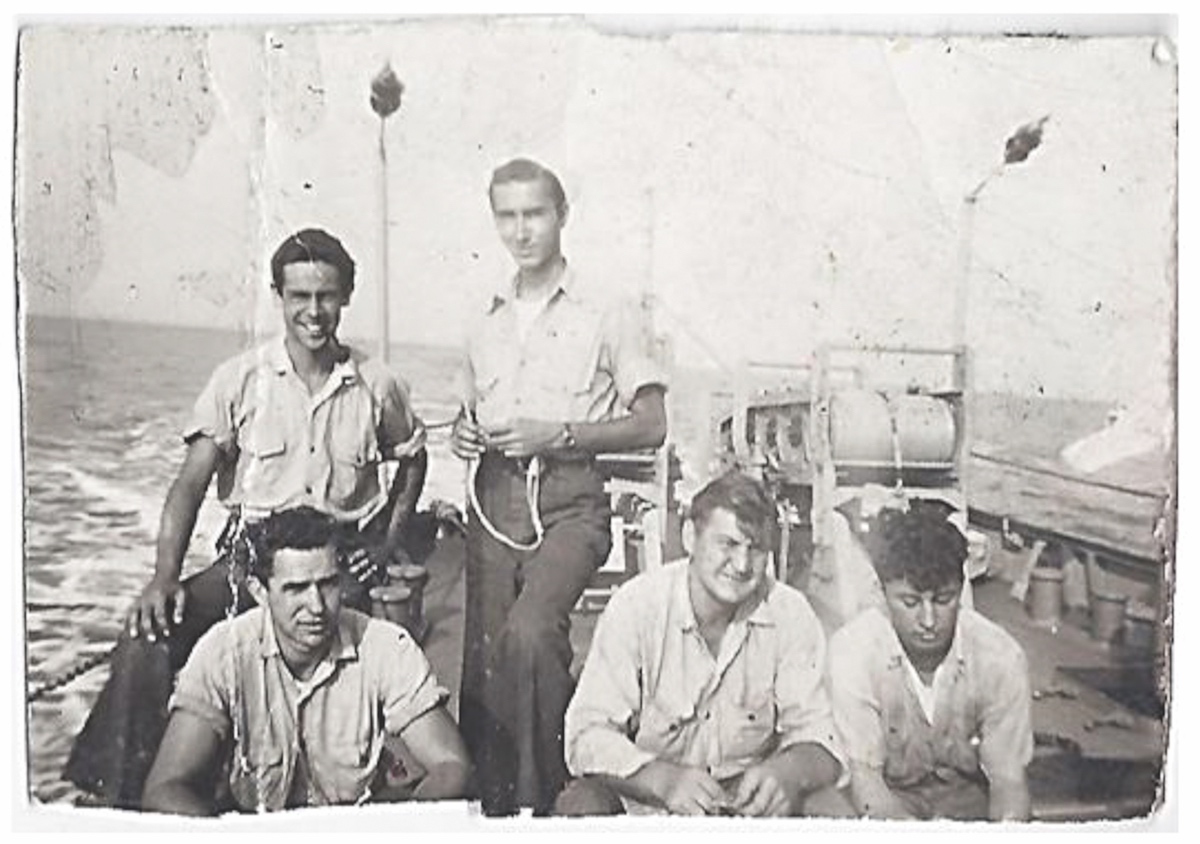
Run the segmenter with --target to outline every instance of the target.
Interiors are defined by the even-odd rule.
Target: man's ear
[[[267,606],[267,591],[265,587],[258,578],[252,575],[247,575],[246,580],[246,588],[257,605],[262,606]]]
[[[570,207],[568,202],[564,200],[558,210],[559,223],[558,223],[560,230],[565,227],[569,216]]]
[[[681,540],[684,551],[689,556],[692,554],[695,546],[696,532],[695,524],[693,520],[689,518],[684,521],[681,532]]]

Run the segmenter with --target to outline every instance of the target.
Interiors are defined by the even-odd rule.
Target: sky
[[[484,193],[490,169],[512,156],[530,155],[560,172],[573,207],[564,239],[569,260],[594,283],[653,301],[656,324],[674,342],[677,363],[730,368],[744,358],[803,361],[823,342],[949,344],[956,339],[955,291],[966,289],[966,329],[980,389],[1088,398],[1164,409],[1169,402],[1173,277],[1176,87],[1175,55],[1153,39],[829,36],[767,28],[739,31],[634,25],[626,21],[438,19],[385,25],[231,27],[150,32],[110,26],[86,34],[56,26],[27,30],[20,57],[17,219],[21,293],[27,313],[156,321],[271,331],[279,320],[267,291],[267,258],[283,235],[308,224],[323,225],[341,236],[360,263],[360,283],[344,326],[351,337],[376,337],[385,242],[392,339],[456,345],[467,317],[511,271],[491,224]],[[367,103],[369,79],[389,63],[406,85],[403,105],[384,127],[386,167],[379,154],[380,122]],[[1006,140],[1019,126],[1047,115],[1043,144],[1025,162],[998,169]],[[963,197],[986,179],[969,221]]]

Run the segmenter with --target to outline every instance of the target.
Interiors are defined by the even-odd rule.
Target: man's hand
[[[721,784],[702,769],[656,761],[642,768],[644,787],[654,795],[671,814],[684,815],[713,815],[727,805],[727,796]]]
[[[388,565],[409,563],[410,559],[402,547],[390,550],[383,544],[376,544],[357,549],[351,553],[347,561],[349,573],[359,584],[366,584],[385,573]]]
[[[746,770],[739,782],[737,790],[732,802],[732,809],[739,814],[754,817],[777,817],[788,816],[791,812],[792,807],[785,783],[769,763],[761,763]]]
[[[464,414],[459,416],[452,429],[451,444],[453,453],[462,460],[470,460],[480,457],[487,448],[487,436],[482,426]]]
[[[178,579],[162,579],[155,577],[144,589],[127,616],[126,624],[130,636],[136,638],[144,633],[150,642],[155,642],[159,633],[165,637],[170,636],[170,626],[180,624],[183,619],[186,594]]]
[[[515,419],[501,425],[488,432],[487,441],[490,447],[501,452],[508,457],[519,458],[535,456],[551,451],[558,445],[564,426],[558,422],[526,419]]]

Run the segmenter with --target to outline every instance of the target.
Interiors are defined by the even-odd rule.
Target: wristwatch
[[[573,450],[577,448],[577,442],[572,427],[570,423],[564,423],[560,432],[561,446],[562,450]]]

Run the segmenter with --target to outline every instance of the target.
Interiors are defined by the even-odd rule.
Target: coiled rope
[[[514,550],[521,551],[533,551],[541,546],[545,533],[539,510],[540,485],[542,465],[539,457],[533,456],[525,470],[525,497],[535,535],[532,542],[523,543],[513,539],[498,529],[488,518],[479,502],[477,490],[477,478],[480,462],[478,458],[471,459],[468,463],[467,492],[470,505],[486,532],[499,542]]]

